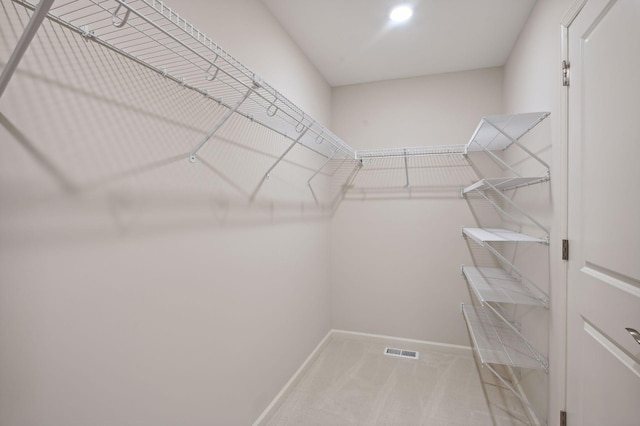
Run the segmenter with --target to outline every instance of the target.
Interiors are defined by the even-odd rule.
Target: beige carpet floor
[[[268,422],[268,426],[312,426],[368,425],[497,426],[521,426],[530,424],[520,401],[485,369],[478,370],[471,352],[460,350],[449,350],[423,344],[403,343],[401,348],[420,351],[418,360],[405,359],[382,354],[386,346],[398,347],[398,342],[343,334],[334,334]]]

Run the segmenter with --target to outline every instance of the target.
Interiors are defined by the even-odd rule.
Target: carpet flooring
[[[460,426],[522,426],[531,424],[520,401],[486,369],[478,369],[471,352],[457,349],[452,350],[416,343],[385,341],[346,334],[338,335],[334,334],[286,397],[268,422],[269,426],[399,425]],[[419,350],[419,360],[405,359],[382,354],[386,346],[397,347],[399,343],[402,349]]]

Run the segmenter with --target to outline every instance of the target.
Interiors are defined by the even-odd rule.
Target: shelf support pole
[[[408,150],[404,149],[404,153],[403,158],[404,156],[404,162],[406,179],[406,183],[405,188],[410,188],[410,184],[408,166],[407,151]]]
[[[485,121],[505,137],[525,151],[529,155],[541,164],[547,169],[548,173],[550,169],[549,165],[540,158],[535,154],[526,148],[515,139],[506,133],[501,129],[493,123],[489,121]]]
[[[25,29],[17,43],[13,51],[0,76],[0,98],[1,98],[9,82],[16,70],[22,58],[53,4],[54,0],[41,0],[36,7],[34,13],[31,17]]]
[[[196,162],[196,154],[205,144],[239,108],[245,100],[249,97],[253,90],[251,87],[238,102],[230,109],[226,113],[214,127],[189,154],[189,162]]]
[[[253,202],[257,194],[266,180],[270,178],[270,174],[275,168],[293,148],[302,139],[309,129],[309,127],[305,127],[300,133],[299,135],[294,141],[276,161],[268,170],[263,177],[250,197],[250,202]]]

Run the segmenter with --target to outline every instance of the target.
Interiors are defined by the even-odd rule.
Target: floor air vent
[[[412,359],[418,359],[420,354],[416,351],[414,351],[402,349],[391,348],[387,347],[388,348],[385,348],[384,354],[388,355]]]

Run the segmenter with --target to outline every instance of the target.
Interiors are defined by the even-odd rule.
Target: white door
[[[605,426],[640,425],[640,345],[625,328],[640,330],[640,0],[589,0],[569,28],[570,87],[569,92],[569,233],[570,251],[568,285],[567,419],[569,425],[579,426],[588,425]]]

